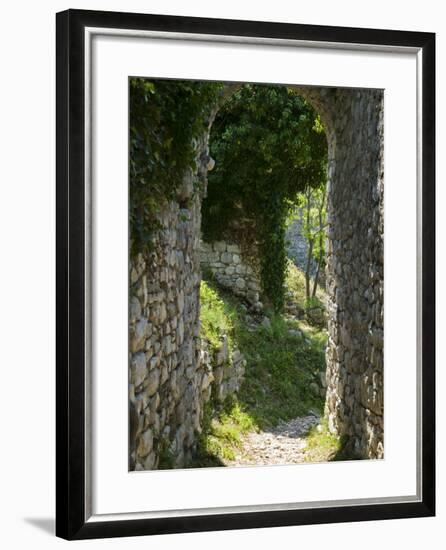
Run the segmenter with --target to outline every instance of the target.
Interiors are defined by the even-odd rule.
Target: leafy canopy
[[[325,133],[319,117],[310,105],[293,90],[284,86],[273,86],[248,84],[239,89],[221,108],[212,127],[210,143],[212,155],[216,162],[215,170],[208,175],[208,193],[203,205],[203,237],[207,242],[224,238],[238,242],[248,250],[253,242],[257,245],[260,272],[264,294],[276,312],[283,308],[284,296],[284,282],[286,265],[285,232],[287,214],[297,199],[297,194],[308,186],[317,187],[325,182],[326,174],[327,150]]]

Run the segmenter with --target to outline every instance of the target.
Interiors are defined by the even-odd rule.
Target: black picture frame
[[[56,152],[57,206],[56,341],[56,535],[69,540],[79,539],[296,525],[433,516],[435,512],[435,177],[435,34],[428,33],[230,20],[77,10],[69,10],[56,14]],[[86,442],[85,415],[86,395],[85,354],[86,309],[85,294],[85,142],[85,57],[84,32],[87,27],[115,29],[149,30],[234,36],[305,40],[332,43],[399,46],[416,48],[422,52],[421,165],[422,224],[421,347],[422,400],[421,405],[422,499],[418,502],[369,504],[358,506],[330,506],[314,509],[257,511],[238,513],[215,513],[204,515],[89,522],[86,516]]]

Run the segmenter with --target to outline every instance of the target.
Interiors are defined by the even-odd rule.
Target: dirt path
[[[311,414],[303,417],[298,417],[287,422],[282,423],[269,431],[255,432],[251,432],[245,435],[243,441],[243,446],[238,455],[237,453],[235,460],[227,461],[226,466],[257,465],[269,465],[292,464],[305,462],[306,436],[311,427],[317,425],[319,421],[319,417],[315,415]]]

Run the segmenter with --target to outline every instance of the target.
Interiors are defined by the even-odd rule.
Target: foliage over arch
[[[297,194],[308,186],[316,187],[326,182],[327,144],[324,130],[318,115],[310,105],[292,89],[284,86],[259,85],[247,84],[235,92],[219,111],[212,127],[210,143],[212,155],[216,162],[216,168],[208,175],[208,193],[203,205],[203,237],[207,242],[225,238],[237,242],[257,245],[263,291],[275,311],[282,310],[284,299],[284,282],[286,265],[285,232],[287,214],[295,202]]]

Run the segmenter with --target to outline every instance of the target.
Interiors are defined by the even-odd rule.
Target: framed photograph
[[[56,535],[76,539],[432,516],[435,506],[435,35],[428,33],[122,13],[69,10],[56,15],[57,83],[57,408]]]

